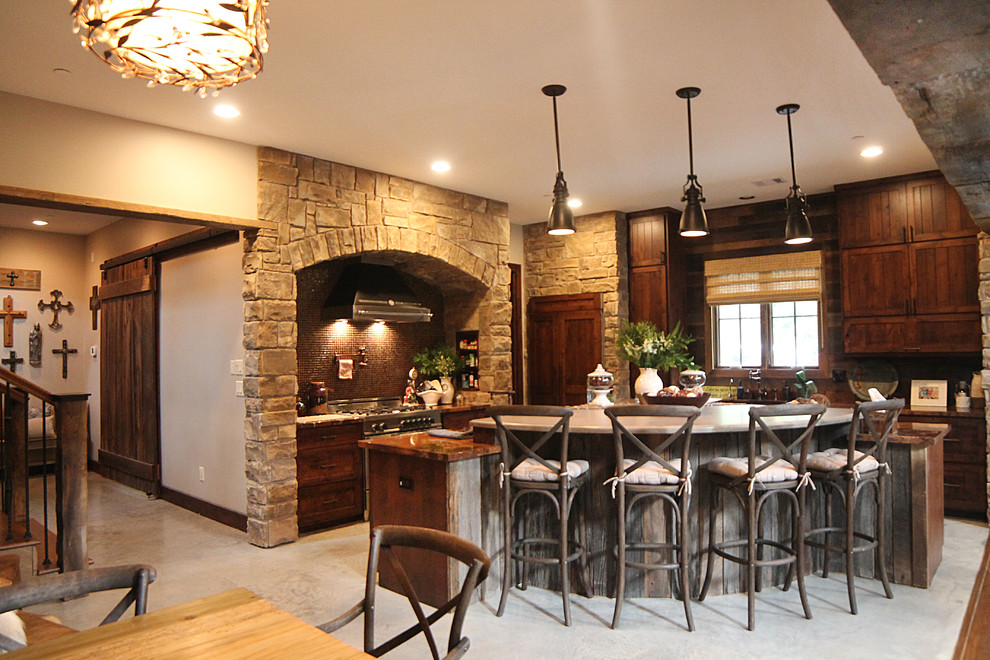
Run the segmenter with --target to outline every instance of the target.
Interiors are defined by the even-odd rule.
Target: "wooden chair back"
[[[781,461],[791,464],[803,479],[807,472],[806,466],[811,440],[816,426],[827,409],[825,405],[820,403],[811,404],[784,404],[752,407],[749,412],[750,420],[748,438],[748,481],[753,484],[756,475]],[[766,419],[792,416],[809,416],[808,422],[803,431],[790,441],[783,440],[776,430],[770,427]],[[762,455],[766,460],[759,460]]]
[[[471,542],[444,531],[413,526],[383,525],[372,529],[364,599],[339,617],[319,627],[329,634],[364,613],[364,651],[377,658],[421,633],[425,636],[434,660],[460,658],[469,648],[469,639],[462,635],[463,623],[475,588],[486,579],[490,568],[490,560],[486,553]],[[408,576],[409,572],[417,570],[415,566],[405,566],[393,550],[399,547],[416,548],[435,552],[454,559],[469,567],[459,592],[446,603],[427,616],[422,605]],[[417,623],[390,639],[376,646],[375,639],[375,606],[379,572],[385,565],[398,580],[401,587],[400,593],[406,597],[416,616]],[[431,626],[451,611],[452,616],[446,654],[441,657]]]
[[[561,481],[566,482],[569,441],[569,425],[573,410],[567,407],[555,406],[506,405],[490,407],[489,413],[496,423],[496,435],[501,446],[503,473],[509,473],[527,459],[534,459],[547,469],[562,475]],[[538,437],[526,436],[522,438],[505,425],[504,417],[529,417],[558,418],[554,425]],[[551,453],[545,447],[549,441],[558,434],[560,438],[560,451]],[[559,468],[551,464],[548,460],[560,461]]]
[[[846,470],[856,471],[858,465],[871,455],[882,466],[886,466],[886,451],[888,439],[901,412],[905,406],[905,399],[891,399],[878,401],[861,402],[856,405],[848,436]]]
[[[665,469],[679,476],[683,483],[691,477],[688,459],[694,422],[701,413],[701,409],[693,406],[671,405],[632,405],[616,405],[604,410],[612,425],[617,464],[617,478],[621,480],[627,475],[650,461],[655,461]],[[659,435],[648,444],[625,426],[620,420],[625,417],[671,417],[684,420],[676,431],[667,435]],[[631,451],[630,456],[635,462],[627,467],[622,467],[626,456],[626,447],[623,440],[628,441]],[[680,466],[671,465],[669,458],[680,458]],[[664,455],[670,447],[673,454]],[[649,433],[640,432],[641,436]]]
[[[118,620],[133,603],[135,616],[144,614],[147,610],[148,585],[156,579],[156,572],[153,567],[145,565],[125,565],[113,567],[88,569],[32,579],[0,589],[0,613],[39,604],[79,597],[96,592],[123,589],[128,590],[116,605],[98,625],[104,625]],[[0,634],[0,648],[11,650],[24,646]]]

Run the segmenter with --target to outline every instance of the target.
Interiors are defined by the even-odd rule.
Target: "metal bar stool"
[[[612,629],[618,625],[624,597],[627,567],[645,570],[664,570],[673,572],[672,583],[679,589],[689,630],[694,631],[694,622],[690,607],[687,536],[688,532],[688,514],[691,492],[692,469],[688,459],[693,425],[702,410],[692,406],[666,405],[620,405],[604,410],[612,425],[616,458],[616,474],[605,483],[612,482],[612,493],[617,502],[618,527],[617,532],[618,544],[612,548],[618,565]],[[626,542],[627,519],[636,503],[657,498],[670,506],[670,541],[647,540],[633,543]],[[664,436],[645,431],[641,435],[655,435],[646,442],[629,430],[619,418],[670,417],[684,420],[675,432]],[[643,556],[641,561],[629,559],[630,554]],[[646,561],[652,553],[657,556],[655,561]]]
[[[559,565],[565,625],[570,625],[570,563],[578,561],[581,567],[580,577],[586,594],[590,594],[590,578],[588,574],[586,530],[585,519],[579,508],[576,523],[577,540],[571,540],[569,530],[572,506],[577,492],[588,480],[589,463],[585,460],[568,460],[569,424],[573,411],[567,407],[509,405],[491,407],[490,414],[496,423],[496,432],[501,448],[500,482],[503,494],[503,524],[505,556],[500,602],[496,614],[503,615],[515,562]],[[520,513],[516,511],[517,503],[530,496],[545,497],[551,501],[558,520],[558,535],[554,538],[525,536],[529,510],[525,505]],[[556,419],[551,428],[537,437],[535,433],[525,433],[521,439],[507,424],[516,425],[538,420],[541,426],[547,423],[545,418]],[[549,547],[557,549],[556,556],[542,556],[528,551]],[[520,585],[525,590],[528,576],[523,568]],[[513,532],[514,523],[519,523],[518,539]],[[559,437],[559,445],[548,443],[554,437]]]
[[[807,465],[816,484],[820,484],[825,497],[825,526],[809,530],[805,535],[805,546],[823,549],[823,577],[829,577],[829,552],[841,552],[845,555],[846,577],[850,610],[853,615],[858,613],[855,591],[855,554],[874,550],[874,573],[878,572],[887,598],[893,597],[887,575],[885,530],[887,481],[890,471],[886,461],[886,452],[889,435],[905,403],[903,399],[859,403],[855,408],[846,446],[809,454]],[[876,510],[873,530],[869,533],[855,530],[855,513],[861,490],[868,485],[872,486]],[[838,495],[845,511],[845,521],[837,525],[833,523],[833,495]],[[832,534],[842,534],[841,546],[829,543]]]
[[[708,558],[705,578],[699,600],[704,600],[710,587],[716,555],[746,567],[746,588],[748,599],[748,631],[755,629],[755,594],[761,587],[761,568],[788,565],[788,574],[783,590],[789,589],[792,576],[796,572],[801,602],[807,620],[812,617],[804,583],[804,561],[803,540],[805,486],[811,481],[806,466],[809,446],[815,428],[827,408],[821,404],[782,404],[750,408],[749,412],[748,449],[747,456],[739,458],[718,457],[706,464],[711,476]],[[778,494],[791,503],[792,516],[792,538],[790,543],[762,536],[761,513],[766,502]],[[745,512],[746,538],[718,541],[714,540],[718,502],[725,492],[734,495]],[[769,425],[765,418],[782,418],[808,415],[805,429],[789,442],[782,439]],[[764,558],[765,548],[777,549],[781,556]],[[729,552],[735,548],[744,548],[744,554]]]

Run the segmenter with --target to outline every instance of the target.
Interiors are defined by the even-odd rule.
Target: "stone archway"
[[[296,540],[295,394],[296,390],[296,271],[330,259],[373,253],[394,256],[426,281],[439,285],[437,270],[427,266],[432,259],[447,264],[445,282],[451,296],[470,295],[481,298],[472,314],[447,321],[455,329],[479,330],[481,391],[504,390],[511,385],[511,358],[508,250],[509,244],[508,207],[503,203],[363,169],[261,146],[259,150],[259,219],[274,222],[278,228],[245,234],[243,266],[247,495],[248,539],[252,544],[269,547]]]

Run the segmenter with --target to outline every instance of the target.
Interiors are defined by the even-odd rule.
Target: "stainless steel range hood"
[[[353,263],[346,266],[327,298],[323,311],[323,318],[370,322],[377,321],[410,323],[415,322],[429,322],[432,317],[432,311],[420,301],[394,268],[385,265],[362,263]]]

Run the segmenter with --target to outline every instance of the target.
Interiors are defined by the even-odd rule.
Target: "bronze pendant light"
[[[785,233],[785,243],[791,245],[804,244],[812,241],[812,232],[807,212],[809,207],[806,197],[796,182],[791,124],[791,115],[798,111],[800,105],[793,103],[778,106],[776,110],[778,114],[786,115],[790,152],[790,161],[792,173],[792,187],[786,199],[786,213],[787,217]]]
[[[686,237],[703,237],[709,234],[706,215],[702,203],[706,201],[703,195],[703,189],[698,182],[693,167],[693,138],[691,114],[691,99],[697,97],[701,91],[698,87],[686,87],[677,90],[675,95],[687,101],[688,130],[689,144],[689,168],[690,172],[683,190],[682,202],[687,202],[680,220],[679,231],[680,235]]]
[[[545,86],[541,89],[545,95],[552,97],[553,101],[554,124],[557,164],[557,170],[556,179],[553,191],[554,197],[547,224],[547,233],[553,235],[566,235],[575,233],[573,213],[567,203],[569,195],[561,166],[558,124],[556,99],[566,91],[566,86],[554,84]]]

